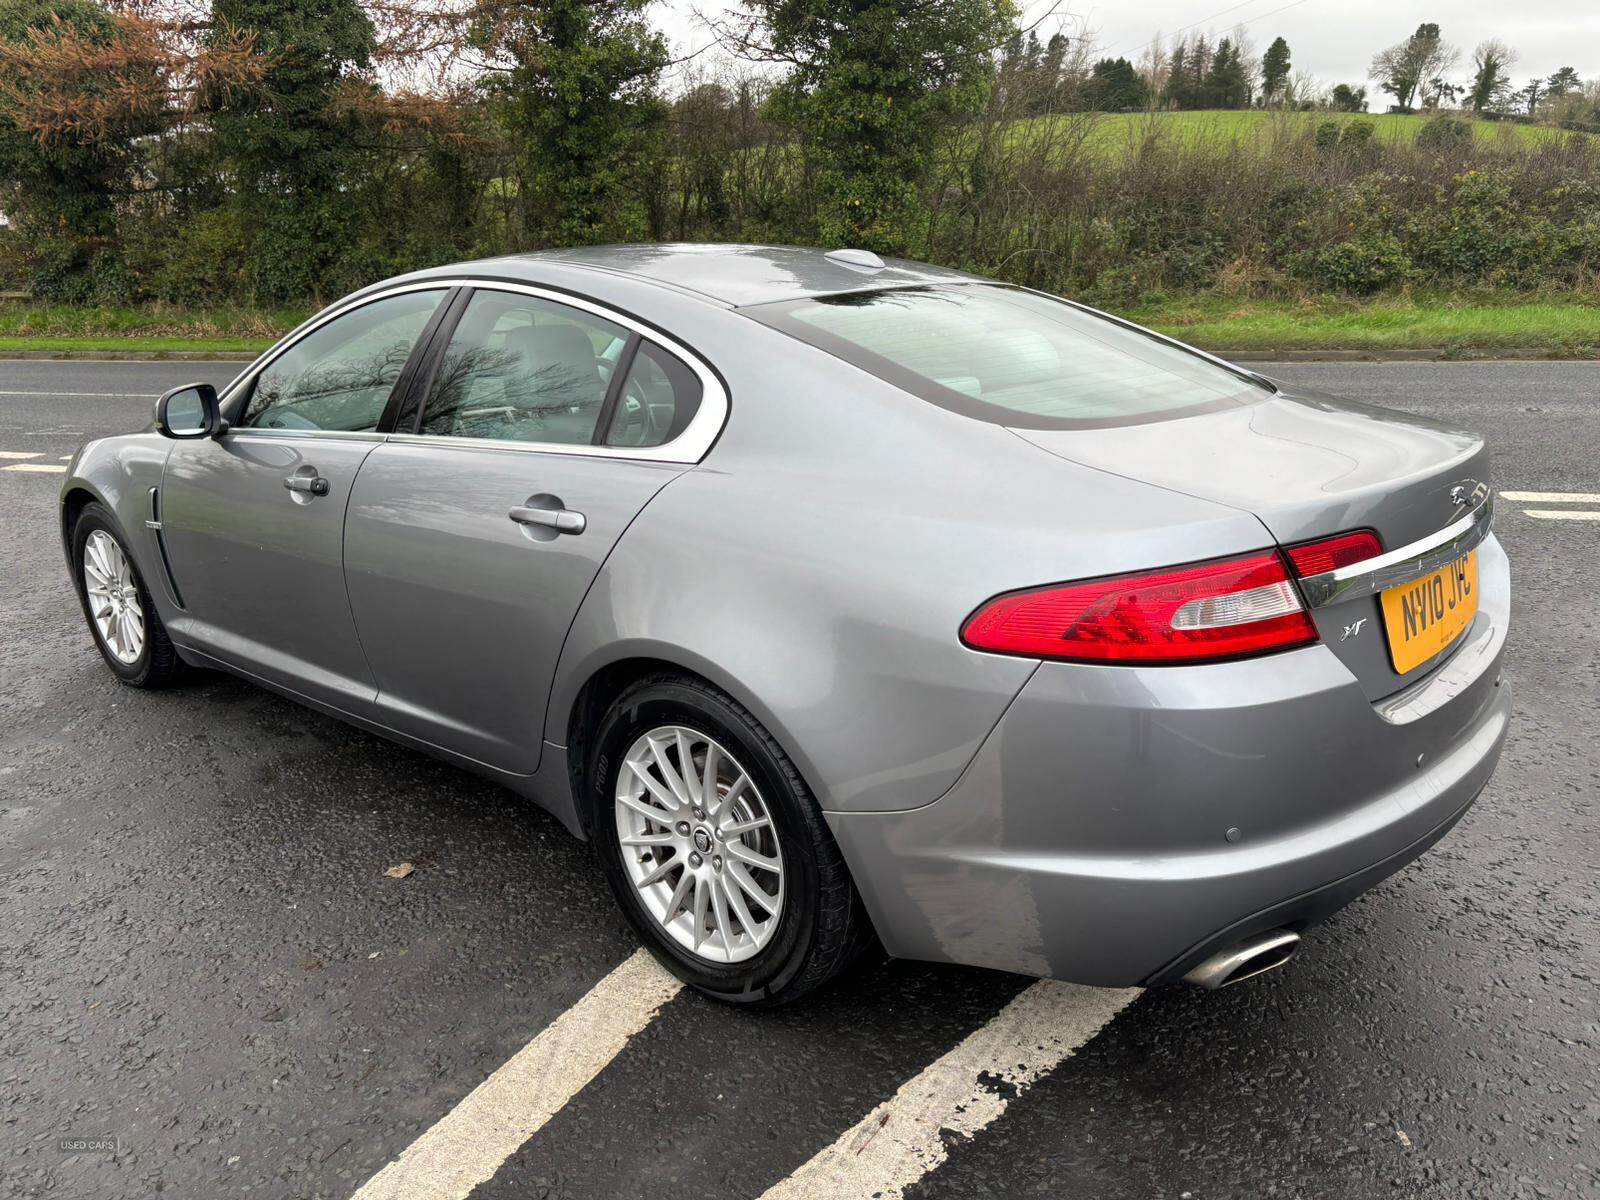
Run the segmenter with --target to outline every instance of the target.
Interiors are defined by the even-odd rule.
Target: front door
[[[699,384],[680,361],[597,313],[518,292],[481,290],[472,293],[429,387],[416,434],[397,433],[365,459],[354,488],[346,528],[346,573],[356,625],[378,682],[378,718],[397,730],[508,773],[530,774],[538,767],[549,691],[564,638],[597,572],[630,521],[685,465],[651,461],[650,449],[676,437],[699,404]]]
[[[384,440],[377,430],[390,393],[446,289],[396,294],[356,308],[314,329],[271,360],[228,406],[235,425],[217,440],[175,441],[164,472],[161,502],[163,536],[184,612],[172,629],[185,643],[230,664],[345,711],[369,712],[375,686],[352,621],[343,570],[343,524],[352,485],[363,462]]]

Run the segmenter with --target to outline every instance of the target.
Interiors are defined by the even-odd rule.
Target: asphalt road
[[[122,689],[99,662],[67,584],[54,522],[60,474],[7,467],[55,465],[88,436],[142,426],[157,391],[194,377],[224,382],[238,364],[0,362],[0,453],[0,492],[0,1197],[348,1197],[636,950],[587,853],[551,820],[491,785],[217,675],[168,694]],[[1147,991],[1027,1091],[994,1081],[1010,1106],[975,1137],[946,1136],[946,1159],[905,1193],[929,1200],[995,1194],[1097,1198],[1594,1196],[1600,1193],[1600,605],[1593,599],[1600,522],[1530,518],[1527,504],[1502,503],[1497,524],[1515,569],[1515,626],[1507,671],[1517,712],[1503,764],[1476,808],[1434,851],[1316,931],[1289,969],[1225,992]],[[1021,994],[1029,980],[907,963],[872,963],[817,1000],[779,1013],[744,1015],[680,993],[472,1194],[476,1197],[749,1197],[779,1183]],[[1501,489],[1600,493],[1600,365],[1523,363],[1283,366],[1267,372],[1483,430],[1493,440]],[[62,1150],[60,1138],[117,1138],[117,1150]],[[401,860],[417,864],[404,881],[382,875]]]

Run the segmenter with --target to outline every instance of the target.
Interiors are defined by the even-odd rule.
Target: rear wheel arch
[[[642,653],[613,660],[594,669],[576,693],[567,717],[566,736],[568,778],[578,817],[586,837],[592,836],[595,809],[589,775],[593,765],[591,758],[595,735],[612,703],[635,683],[655,675],[674,675],[712,687],[749,713],[762,725],[794,765],[809,793],[820,802],[822,798],[802,757],[796,754],[783,730],[758,703],[753,703],[742,687],[719,672],[658,655]]]

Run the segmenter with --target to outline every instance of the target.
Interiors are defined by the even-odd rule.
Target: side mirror
[[[226,431],[226,424],[221,418],[217,392],[211,384],[196,383],[171,389],[158,398],[155,408],[155,423],[161,435],[176,439],[194,439],[217,436]]]

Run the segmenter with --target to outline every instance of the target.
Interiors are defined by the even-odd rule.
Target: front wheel
[[[105,662],[121,681],[131,686],[148,688],[164,686],[178,677],[183,667],[151,600],[150,593],[107,510],[96,501],[85,506],[72,532],[73,561],[75,581],[92,634]]]
[[[636,682],[611,705],[597,732],[591,779],[594,842],[607,878],[624,912],[663,963],[684,981],[715,998],[737,1003],[782,1004],[822,985],[849,962],[869,937],[857,895],[836,845],[800,775],[772,737],[743,707],[707,683],[686,676],[662,675]]]

